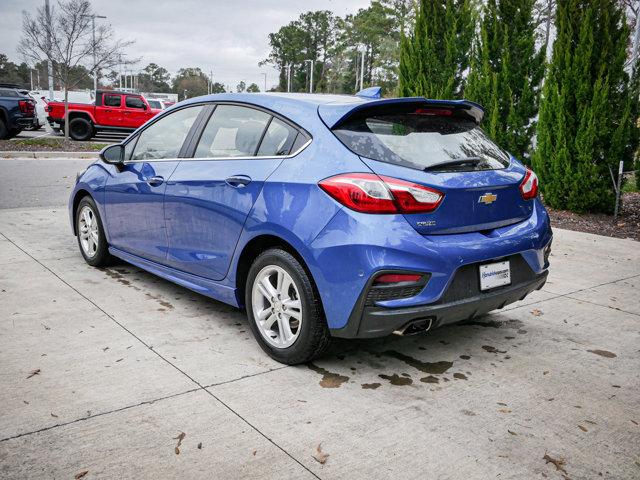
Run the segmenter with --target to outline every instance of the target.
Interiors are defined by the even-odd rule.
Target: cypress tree
[[[474,10],[472,0],[420,0],[413,31],[409,36],[402,35],[400,53],[399,78],[399,96],[422,96],[441,99],[461,97],[463,86],[463,72],[468,68],[470,48],[474,30]]]
[[[535,0],[489,0],[484,7],[479,36],[475,39],[469,74],[464,94],[465,98],[482,104],[486,112],[485,118],[492,120],[484,125],[489,135],[500,145],[519,158],[528,158],[531,142],[535,129],[535,118],[537,114],[540,88],[544,73],[545,50],[536,52],[535,41],[536,29],[533,11]]]
[[[543,90],[537,132],[537,148],[533,158],[533,165],[541,180],[541,187],[546,203],[555,208],[563,208],[579,212],[612,212],[614,205],[614,192],[610,172],[629,153],[634,128],[628,75],[624,70],[629,33],[623,12],[616,0],[558,0],[556,23],[557,35]]]

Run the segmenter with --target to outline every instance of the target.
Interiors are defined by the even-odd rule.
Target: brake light
[[[537,196],[538,192],[538,179],[535,173],[531,170],[527,168],[524,178],[519,187],[521,195],[524,200],[532,200]]]
[[[45,111],[46,112],[50,112],[52,111],[52,107],[48,105],[47,106],[46,105],[44,109]]]
[[[453,116],[453,111],[449,109],[422,108],[418,108],[412,113],[417,115],[440,116]]]
[[[321,181],[319,185],[326,193],[343,205],[358,212],[375,214],[394,213],[425,213],[434,211],[443,200],[444,194],[432,188],[399,179],[368,173],[348,173],[334,176]]]
[[[18,105],[19,103],[19,108],[22,113],[33,113],[35,109],[35,107],[34,103],[30,100],[19,100]]]
[[[403,283],[408,283],[406,282],[414,283],[418,282],[422,279],[422,275],[416,274],[382,274],[374,279],[374,285],[385,285]]]

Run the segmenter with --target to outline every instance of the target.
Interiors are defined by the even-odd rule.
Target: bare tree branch
[[[90,74],[96,73],[100,70],[112,67],[118,64],[133,63],[137,60],[121,61],[123,50],[135,42],[116,39],[112,27],[102,25],[96,31],[95,42],[92,33],[92,23],[90,18],[93,13],[90,2],[86,0],[59,0],[56,8],[52,7],[48,15],[46,8],[38,7],[34,16],[24,10],[23,15],[23,35],[18,46],[18,51],[25,59],[35,62],[50,61],[53,67],[54,75],[62,85],[65,93],[65,137],[68,137],[68,91],[76,86],[81,80],[78,67],[85,67]]]

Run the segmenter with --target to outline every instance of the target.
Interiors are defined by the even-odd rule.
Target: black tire
[[[9,138],[9,131],[6,126],[3,119],[1,117],[0,119],[0,140],[10,139]]]
[[[272,358],[281,363],[291,365],[304,363],[320,356],[329,345],[331,339],[319,296],[312,282],[310,275],[295,257],[282,249],[274,248],[264,252],[255,259],[249,271],[245,291],[245,304],[250,327],[256,340],[262,349]],[[291,276],[299,293],[302,306],[302,320],[298,337],[292,345],[286,348],[277,348],[269,344],[263,337],[253,315],[252,300],[252,288],[257,275],[264,268],[272,265],[280,267]]]
[[[102,222],[96,205],[93,199],[89,196],[85,196],[80,201],[74,215],[79,249],[83,257],[88,264],[95,267],[102,267],[110,265],[113,261],[113,257],[108,253],[108,245],[104,231]],[[97,228],[98,238],[97,247],[93,255],[89,255],[85,250],[82,244],[82,228],[80,215],[84,208],[89,208],[93,215],[94,220],[97,221]]]
[[[22,131],[22,129],[10,129],[9,132],[8,138],[10,139],[15,137],[21,133]]]
[[[88,140],[93,137],[94,133],[94,128],[91,122],[84,118],[75,118],[70,121],[69,126],[69,136],[74,140],[79,141],[83,141]]]

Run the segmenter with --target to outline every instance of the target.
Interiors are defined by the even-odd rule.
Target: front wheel
[[[270,249],[258,256],[249,270],[245,293],[245,301],[250,327],[258,343],[267,354],[279,362],[291,365],[307,362],[321,355],[329,345],[330,335],[323,313],[319,297],[308,274],[297,259],[286,251],[279,249]]]
[[[81,253],[88,264],[95,267],[108,266],[111,262],[112,258],[108,251],[108,245],[96,204],[91,197],[87,196],[80,201],[76,211],[76,227],[78,242]]]

